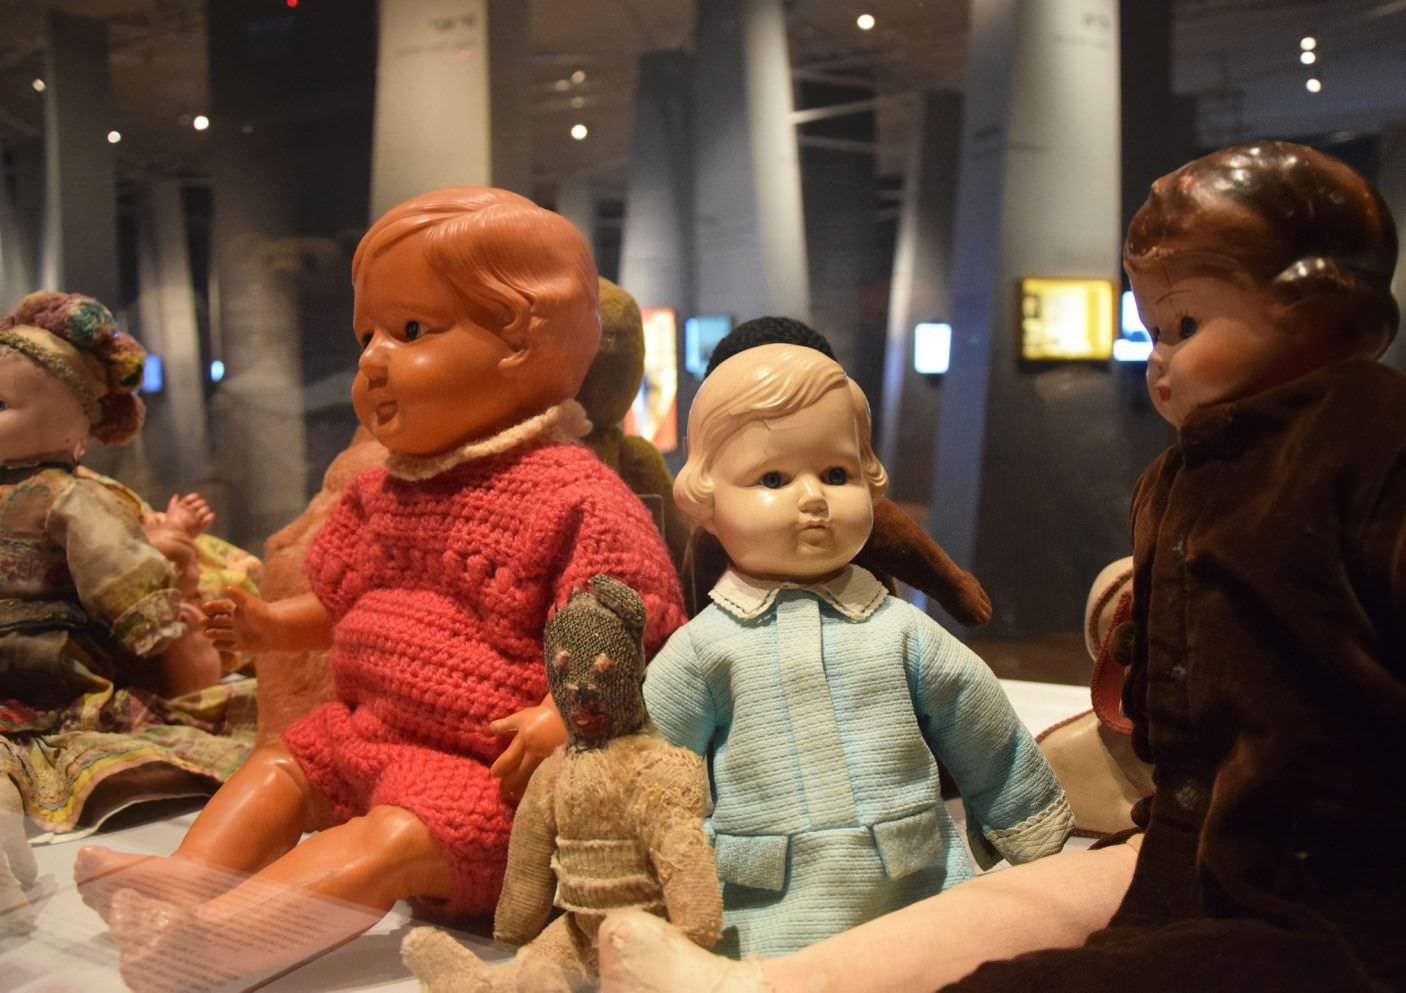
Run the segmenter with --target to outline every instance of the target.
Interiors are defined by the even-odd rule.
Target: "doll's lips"
[[[609,726],[609,715],[593,708],[575,708],[571,714],[570,720],[575,727],[588,736],[598,736],[607,730]]]
[[[395,416],[397,411],[397,404],[392,400],[384,400],[376,404],[374,412],[378,426],[383,426],[390,422]]]

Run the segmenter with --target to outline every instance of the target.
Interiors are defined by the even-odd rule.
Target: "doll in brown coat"
[[[721,926],[721,901],[711,848],[702,828],[709,804],[706,773],[701,756],[669,744],[650,724],[642,696],[644,605],[630,586],[599,574],[548,621],[544,641],[550,689],[567,727],[568,741],[538,768],[517,811],[511,837],[507,874],[494,921],[494,939],[524,946],[509,964],[490,968],[444,933],[423,927],[404,940],[403,956],[429,993],[496,993],[515,990],[548,991],[576,989],[591,981],[597,970],[597,930],[607,911],[636,908],[666,918],[698,946],[711,948]],[[547,926],[553,904],[566,912]]]

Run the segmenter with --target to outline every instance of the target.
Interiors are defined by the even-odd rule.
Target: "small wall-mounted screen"
[[[1127,362],[1145,362],[1152,351],[1153,345],[1149,335],[1141,320],[1133,293],[1129,291],[1124,291],[1121,298],[1121,307],[1120,336],[1113,342],[1113,358],[1118,361]]]
[[[1106,360],[1111,356],[1114,333],[1114,285],[1107,280],[1026,278],[1020,282],[1021,358],[1034,361],[1073,361]]]
[[[915,371],[921,374],[942,374],[947,372],[950,364],[952,329],[949,323],[925,322],[915,325],[914,336],[913,367]]]
[[[733,324],[731,315],[699,315],[687,319],[685,323],[685,359],[684,364],[687,371],[697,378],[702,379],[706,371],[709,359],[718,342],[732,330]]]
[[[159,393],[164,387],[164,369],[161,357],[153,353],[148,353],[145,358],[141,392],[148,393]]]

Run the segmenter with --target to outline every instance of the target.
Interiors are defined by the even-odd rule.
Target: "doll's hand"
[[[0,935],[26,933],[34,929],[34,915],[24,889],[34,884],[38,874],[36,861],[28,843],[24,823],[23,802],[15,783],[6,776],[0,776]]]
[[[204,634],[220,652],[259,652],[278,648],[277,627],[267,602],[237,587],[225,588],[225,598],[208,601],[200,605],[204,620]]]
[[[500,792],[509,797],[516,798],[521,797],[534,771],[566,738],[565,726],[550,695],[540,705],[528,708],[490,723],[489,729],[493,734],[515,734],[505,751],[494,763],[490,772],[500,779]]]
[[[193,538],[205,532],[215,520],[215,515],[208,503],[199,493],[192,492],[184,495],[173,495],[170,499],[165,515],[165,523],[180,529]]]

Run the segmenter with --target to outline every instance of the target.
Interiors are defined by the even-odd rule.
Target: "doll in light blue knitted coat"
[[[647,709],[666,738],[709,758],[715,807],[710,823],[724,899],[723,935],[717,950],[731,954],[783,955],[960,883],[974,872],[940,796],[936,754],[957,781],[966,805],[969,840],[979,863],[1024,862],[1061,850],[1073,821],[1057,781],[985,664],[926,614],[888,593],[872,575],[851,563],[873,526],[872,501],[886,489],[886,472],[872,451],[867,400],[838,364],[812,348],[765,344],[727,359],[706,379],[692,406],[688,427],[689,459],[675,482],[674,496],[682,511],[719,539],[731,565],[709,595],[713,603],[672,637],[646,670]]]

